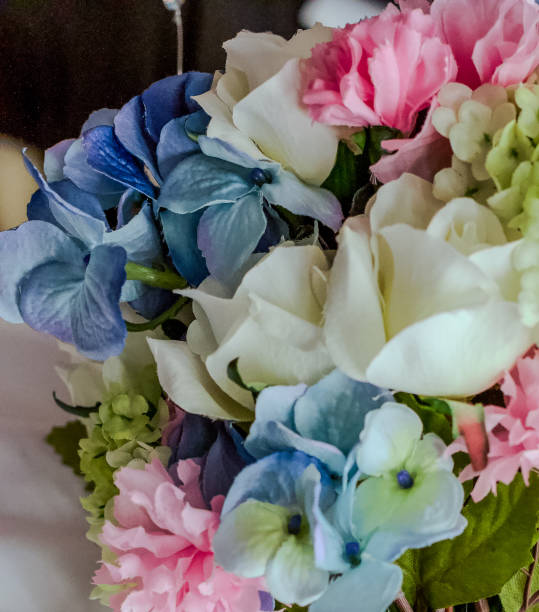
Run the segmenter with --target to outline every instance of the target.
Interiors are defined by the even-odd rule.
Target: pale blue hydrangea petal
[[[65,157],[72,144],[76,141],[72,138],[61,141],[45,150],[43,167],[45,176],[49,182],[53,182],[63,180],[65,177],[64,173]]]
[[[84,254],[74,241],[67,236],[57,227],[43,221],[36,220],[25,223],[15,230],[11,230],[0,233],[0,260],[3,264],[0,268],[0,315],[4,320],[15,323],[19,323],[23,321],[18,304],[18,287],[21,280],[36,267],[51,261],[62,261],[66,262],[75,261],[82,258]]]
[[[103,211],[97,211],[94,206],[89,212],[78,208],[66,200],[58,193],[48,185],[39,171],[23,152],[26,167],[44,194],[48,197],[51,214],[54,216],[58,225],[64,229],[69,235],[79,240],[90,248],[102,242],[103,235],[108,226],[101,216]]]
[[[299,507],[296,495],[296,482],[307,467],[312,464],[318,465],[317,460],[300,452],[279,452],[264,458],[244,468],[236,478],[226,498],[222,512],[223,516],[240,504],[248,499],[254,499],[285,507]]]
[[[305,184],[289,171],[280,170],[279,172],[272,172],[273,178],[272,182],[266,183],[261,187],[263,195],[270,203],[282,206],[295,214],[307,216],[318,220],[335,231],[339,229],[343,221],[343,215],[340,203],[336,197],[328,190]]]
[[[181,161],[191,154],[196,153],[199,149],[198,143],[190,137],[186,132],[186,124],[190,118],[190,115],[173,119],[164,126],[161,132],[161,137],[156,149],[159,168],[161,176],[166,177],[178,164]]]
[[[254,251],[265,230],[267,221],[262,206],[262,200],[260,192],[252,192],[232,203],[221,204],[207,208],[204,212],[198,225],[198,245],[205,258],[207,267],[211,275],[223,282],[229,281],[234,275],[246,262],[249,257]]]
[[[192,213],[204,207],[226,202],[233,202],[247,194],[254,187],[249,178],[249,172],[239,173],[238,167],[222,160],[200,154],[194,154],[179,163],[170,173],[163,185],[157,203],[161,207],[179,214]]]
[[[353,570],[346,573],[331,583],[323,596],[311,605],[310,612],[351,612],[351,602],[358,602],[361,612],[383,612],[387,610],[398,594],[402,583],[402,571],[398,566],[382,562],[367,555],[363,555],[359,566]]]

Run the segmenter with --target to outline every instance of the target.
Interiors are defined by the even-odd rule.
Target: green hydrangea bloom
[[[532,85],[534,86],[519,87],[515,93],[515,101],[520,110],[518,120],[518,125],[521,131],[535,142],[535,144],[539,144],[539,85]]]
[[[90,495],[81,499],[82,506],[89,514],[88,521],[90,525],[88,536],[91,540],[96,541],[105,518],[111,518],[110,501],[118,492],[113,480],[114,471],[124,466],[141,467],[156,456],[164,463],[168,461],[170,449],[157,444],[161,438],[162,427],[168,422],[168,408],[165,402],[159,401],[156,408],[141,395],[130,393],[121,393],[102,403],[98,411],[87,420],[88,437],[80,440],[80,467],[85,479],[93,489]]]

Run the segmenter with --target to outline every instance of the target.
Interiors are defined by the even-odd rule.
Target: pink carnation
[[[460,479],[464,481],[479,476],[472,493],[473,500],[477,502],[484,498],[490,491],[496,494],[497,482],[510,483],[520,469],[526,484],[529,484],[529,474],[532,469],[539,469],[539,352],[535,349],[533,354],[520,358],[511,372],[507,373],[502,383],[501,388],[505,396],[506,407],[485,406],[485,423],[490,447],[487,467],[479,472],[468,466],[460,473]],[[449,447],[450,452],[466,451],[465,442],[460,438]]]
[[[196,610],[208,612],[259,612],[261,608],[260,591],[264,589],[263,579],[245,579],[226,572],[214,563],[214,556],[211,548],[213,537],[219,525],[219,514],[224,498],[213,498],[211,510],[205,509],[198,485],[199,467],[192,461],[181,461],[178,466],[178,476],[185,486],[177,487],[159,461],[156,459],[143,470],[124,468],[117,473],[115,481],[121,493],[115,498],[114,514],[118,525],[106,521],[101,539],[117,556],[117,564],[104,563],[94,576],[94,584],[111,585],[123,584],[134,585],[111,597],[110,605],[117,612],[192,612]]]
[[[420,9],[400,11],[390,4],[379,16],[334,31],[333,41],[315,46],[311,58],[303,61],[302,66],[306,86],[303,96],[303,101],[316,121],[333,125],[349,126],[386,125],[408,133],[414,126],[418,111],[428,106],[433,97],[443,85],[455,77],[457,69],[450,47],[437,37],[435,21]]]

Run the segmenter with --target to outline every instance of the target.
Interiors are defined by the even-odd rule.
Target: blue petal
[[[64,342],[74,344],[73,331],[71,321],[71,315],[75,299],[84,284],[85,268],[82,251],[77,258],[70,262],[60,261],[47,262],[35,268],[24,278],[19,286],[20,294],[19,305],[21,313],[25,322],[36,330],[50,334]]]
[[[66,342],[73,343],[82,354],[92,359],[103,360],[122,351],[125,340],[126,331],[118,303],[122,285],[125,280],[125,252],[120,247],[98,246],[91,253],[89,263],[85,265],[82,252],[70,262],[57,261],[46,263],[32,270],[21,282],[19,305],[24,321],[37,330],[49,333]]]
[[[118,203],[117,216],[117,229],[121,228],[129,222],[140,210],[146,198],[139,192],[133,189],[126,189],[123,193]]]
[[[207,129],[208,123],[209,125],[210,118],[203,110],[199,110],[192,113],[186,117],[185,129],[187,133],[192,135],[199,136],[204,135]]]
[[[145,110],[140,96],[136,96],[127,103],[122,108],[116,116],[114,122],[114,131],[118,139],[121,143],[132,155],[141,160],[150,170],[155,179],[159,182],[162,180],[158,171],[155,150],[155,143],[151,138],[146,129],[144,121]]]
[[[198,141],[201,149],[204,154],[211,157],[217,158],[235,165],[250,169],[267,165],[267,162],[262,162],[255,159],[249,155],[237,149],[229,143],[217,138],[210,138],[206,136],[201,136]],[[270,164],[276,168],[280,168],[279,164],[273,162]]]
[[[94,169],[115,180],[127,186],[136,189],[151,198],[155,195],[154,187],[145,174],[143,166],[122,144],[115,135],[113,126],[98,126],[86,132],[83,136],[83,143],[88,162]]]
[[[121,246],[126,251],[128,260],[143,265],[150,267],[155,263],[160,263],[163,259],[159,232],[155,223],[151,207],[146,203],[140,211],[127,224],[116,230],[105,234],[104,239],[105,244]]]
[[[98,212],[95,205],[92,205],[92,210],[88,212],[73,205],[47,183],[23,150],[23,156],[26,167],[40,188],[49,199],[50,210],[59,225],[71,236],[78,239],[84,244],[90,247],[101,243],[107,225],[102,218],[96,217],[97,214],[103,215],[103,211]],[[64,184],[68,182],[62,181],[54,185],[65,185],[59,188],[70,195],[71,189]],[[84,204],[88,204],[90,200],[84,199]]]
[[[206,209],[200,220],[198,227],[198,245],[206,260],[207,267],[213,277],[225,282],[233,277],[236,272],[244,265],[249,257],[255,250],[265,229],[267,221],[262,206],[262,199],[259,191],[254,191],[235,202],[217,205]]]
[[[44,160],[44,174],[49,182],[59,181],[65,178],[64,173],[65,158],[68,150],[75,141],[75,139],[67,139],[57,143],[45,151]]]
[[[86,153],[83,146],[83,140],[79,137],[71,146],[66,154],[64,172],[65,176],[75,183],[79,188],[91,193],[98,195],[103,209],[107,210],[117,205],[118,201],[125,189],[125,185],[104,175],[96,170],[88,164]]]
[[[210,89],[213,79],[212,74],[196,72],[188,72],[178,76],[171,76],[160,80],[151,85],[141,96],[145,111],[145,122],[147,131],[155,143],[159,142],[162,128],[172,119],[184,116],[200,109],[199,105],[190,97],[204,93]]]
[[[162,313],[171,306],[178,298],[170,291],[152,287],[139,283],[142,287],[141,291],[137,289],[138,297],[129,301],[130,306],[140,315],[149,320],[153,319]],[[135,281],[126,281],[122,290],[122,302],[125,288],[129,283],[135,283]]]
[[[251,191],[253,186],[249,178],[249,172],[233,164],[201,154],[194,154],[181,161],[170,173],[162,187],[160,195],[157,201],[159,206],[180,214],[190,213],[214,204],[226,202],[233,202]]]
[[[81,136],[85,132],[95,127],[100,126],[114,126],[114,120],[119,111],[118,109],[103,108],[92,112],[81,128]]]
[[[212,445],[207,455],[204,467],[202,471],[201,490],[204,498],[209,507],[212,499],[217,495],[226,495],[236,477],[242,470],[245,466],[245,463],[238,453],[234,442],[226,432],[224,425],[220,424],[216,441]]]
[[[119,305],[121,290],[126,277],[125,271],[126,253],[122,247],[103,245],[93,249],[82,286],[75,298],[71,314],[71,321],[75,345],[82,354],[92,359],[103,360],[122,352],[127,334]]]
[[[39,188],[32,196],[30,202],[27,207],[27,218],[29,221],[38,220],[44,221],[53,225],[59,227],[55,217],[52,213],[50,207],[49,198]]]
[[[226,498],[221,515],[224,515],[248,499],[253,499],[285,507],[300,507],[296,494],[296,483],[307,467],[312,464],[318,466],[317,460],[300,452],[281,452],[270,455],[243,469],[236,478]]]
[[[265,206],[264,210],[267,220],[267,225],[264,233],[256,248],[256,252],[268,252],[271,247],[276,245],[283,241],[288,240],[290,236],[289,232],[289,228],[287,224],[271,206]]]
[[[302,182],[290,172],[282,170],[273,174],[273,182],[264,184],[261,188],[264,196],[270,203],[282,206],[295,214],[307,216],[318,220],[335,231],[339,229],[343,220],[343,214],[339,201],[329,190],[307,185]]]
[[[350,612],[352,602],[360,602],[361,612],[385,612],[398,595],[402,582],[402,571],[398,566],[376,560],[368,555],[362,555],[361,562],[357,568],[344,574],[339,578],[331,583],[321,598],[310,605],[310,612]]]
[[[82,190],[75,185],[71,180],[66,179],[61,181],[53,183],[49,183],[49,187],[66,202],[68,202],[79,211],[87,214],[103,223],[106,229],[109,229],[109,225],[100,202],[98,198],[92,194]],[[53,214],[55,210],[54,206],[51,211]]]
[[[303,437],[325,442],[334,446],[347,455],[359,440],[359,435],[363,429],[365,417],[369,411],[379,408],[387,401],[394,401],[393,397],[388,391],[369,384],[355,381],[338,370],[334,370],[310,388],[297,401],[294,408],[295,428]]]
[[[177,166],[177,164],[188,156],[199,151],[199,144],[189,136],[186,131],[186,122],[190,116],[180,118],[177,118],[170,121],[163,127],[161,134],[161,138],[157,147],[157,156],[159,168],[161,176],[166,178],[171,171]]]
[[[172,454],[170,458],[169,465],[185,459],[200,458],[204,456],[215,441],[217,434],[217,429],[218,425],[206,417],[189,413],[186,413],[179,425],[169,433],[167,444],[172,450]]]
[[[2,264],[0,268],[0,316],[7,321],[18,323],[23,321],[18,304],[19,293],[18,288],[20,281],[35,268],[47,262],[61,261],[66,262],[82,260],[84,254],[73,240],[54,225],[41,221],[28,221],[15,230],[11,230],[0,233],[0,260]]]
[[[164,210],[160,214],[165,241],[174,265],[178,272],[193,286],[197,286],[209,275],[204,258],[197,244],[197,230],[202,211],[196,213],[183,215]]]

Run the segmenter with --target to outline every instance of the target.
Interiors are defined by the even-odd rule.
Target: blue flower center
[[[396,479],[400,487],[404,489],[408,489],[412,487],[414,483],[414,479],[407,470],[402,470],[397,473]]]
[[[360,544],[356,541],[351,541],[345,544],[345,554],[347,558],[351,565],[355,567],[360,564]]]
[[[271,173],[260,168],[252,168],[250,175],[251,180],[258,186],[261,187],[263,184],[272,182],[272,177]]]
[[[302,518],[301,514],[295,514],[290,517],[288,524],[288,533],[292,535],[298,535],[300,531],[301,526]]]

